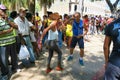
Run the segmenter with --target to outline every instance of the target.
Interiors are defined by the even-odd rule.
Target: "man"
[[[7,49],[6,51],[7,47],[14,45],[14,44],[16,41],[15,42],[15,37],[13,31],[13,27],[12,29],[11,24],[8,20],[6,13],[6,7],[5,6],[1,4],[0,7],[0,63],[1,67],[2,77],[0,77],[0,80],[8,80],[9,69],[8,66],[8,54],[6,53]]]
[[[106,37],[105,35],[104,45],[104,49],[105,63],[106,73],[105,71],[105,76],[104,80],[120,80],[120,10],[118,13],[119,18],[111,23],[107,26],[106,25],[105,33]],[[113,40],[113,48],[111,54],[110,53],[110,45]]]
[[[80,54],[79,63],[82,65],[84,65],[83,59],[84,53],[84,39],[83,38],[85,34],[86,36],[87,32],[83,33],[83,21],[79,18],[81,17],[80,13],[76,12],[74,15],[73,28],[73,35],[70,48],[70,55],[67,60],[69,61],[73,59],[73,51],[77,43],[78,43],[80,50]],[[85,30],[86,30],[86,29],[85,28]]]
[[[31,42],[29,34],[30,36],[30,27],[27,19],[25,18],[26,14],[26,9],[22,7],[21,7],[19,11],[19,15],[14,21],[18,26],[18,32],[20,33],[18,33],[20,37],[21,43],[22,45],[26,45],[27,48],[30,54],[30,61],[32,63],[36,62],[35,61],[35,58],[32,45]],[[29,61],[23,60],[23,65],[27,66],[26,63],[27,62],[29,62]]]

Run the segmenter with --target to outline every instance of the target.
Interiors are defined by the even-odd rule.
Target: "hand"
[[[82,35],[77,36],[77,38],[81,38],[85,35],[82,34]]]
[[[26,45],[26,43],[24,39],[21,39],[21,45]]]
[[[104,65],[105,69],[107,69],[108,64],[107,61]]]

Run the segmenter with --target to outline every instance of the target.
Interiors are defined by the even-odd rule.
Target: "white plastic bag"
[[[25,59],[30,57],[29,51],[28,50],[25,45],[21,45],[20,51],[18,55],[19,60]]]

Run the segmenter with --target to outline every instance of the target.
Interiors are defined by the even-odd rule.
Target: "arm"
[[[13,22],[9,22],[11,21],[7,22],[11,25],[10,26],[14,28],[14,29],[18,29],[18,26]]]
[[[9,33],[13,30],[12,26],[10,29],[6,30],[0,31],[0,35],[7,34],[5,33]]]
[[[111,38],[108,36],[106,36],[104,42],[104,48],[103,46],[104,51],[105,63],[105,68],[107,66],[109,58],[110,50]]]

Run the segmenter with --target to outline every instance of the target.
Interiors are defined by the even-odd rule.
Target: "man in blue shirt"
[[[106,37],[105,35],[104,45],[104,49],[105,63],[105,69],[106,67],[105,75],[105,79],[103,80],[120,80],[120,18],[118,18],[118,19],[111,23],[107,26],[106,25],[105,33]],[[112,41],[113,43],[113,48],[111,54],[110,53],[110,45]]]
[[[74,14],[73,26],[72,27],[73,27],[73,37],[72,37],[71,45],[70,45],[70,56],[68,57],[68,59],[67,59],[69,61],[73,59],[73,51],[74,51],[74,49],[77,43],[78,43],[80,50],[80,58],[79,58],[79,62],[81,65],[84,65],[84,62],[83,62],[83,56],[84,56],[84,40],[83,37],[84,37],[84,35],[86,35],[87,34],[86,31],[85,32],[84,34],[83,31],[84,29],[83,29],[83,21],[80,18],[81,16],[80,13],[77,12]],[[86,30],[86,29],[85,30]]]

